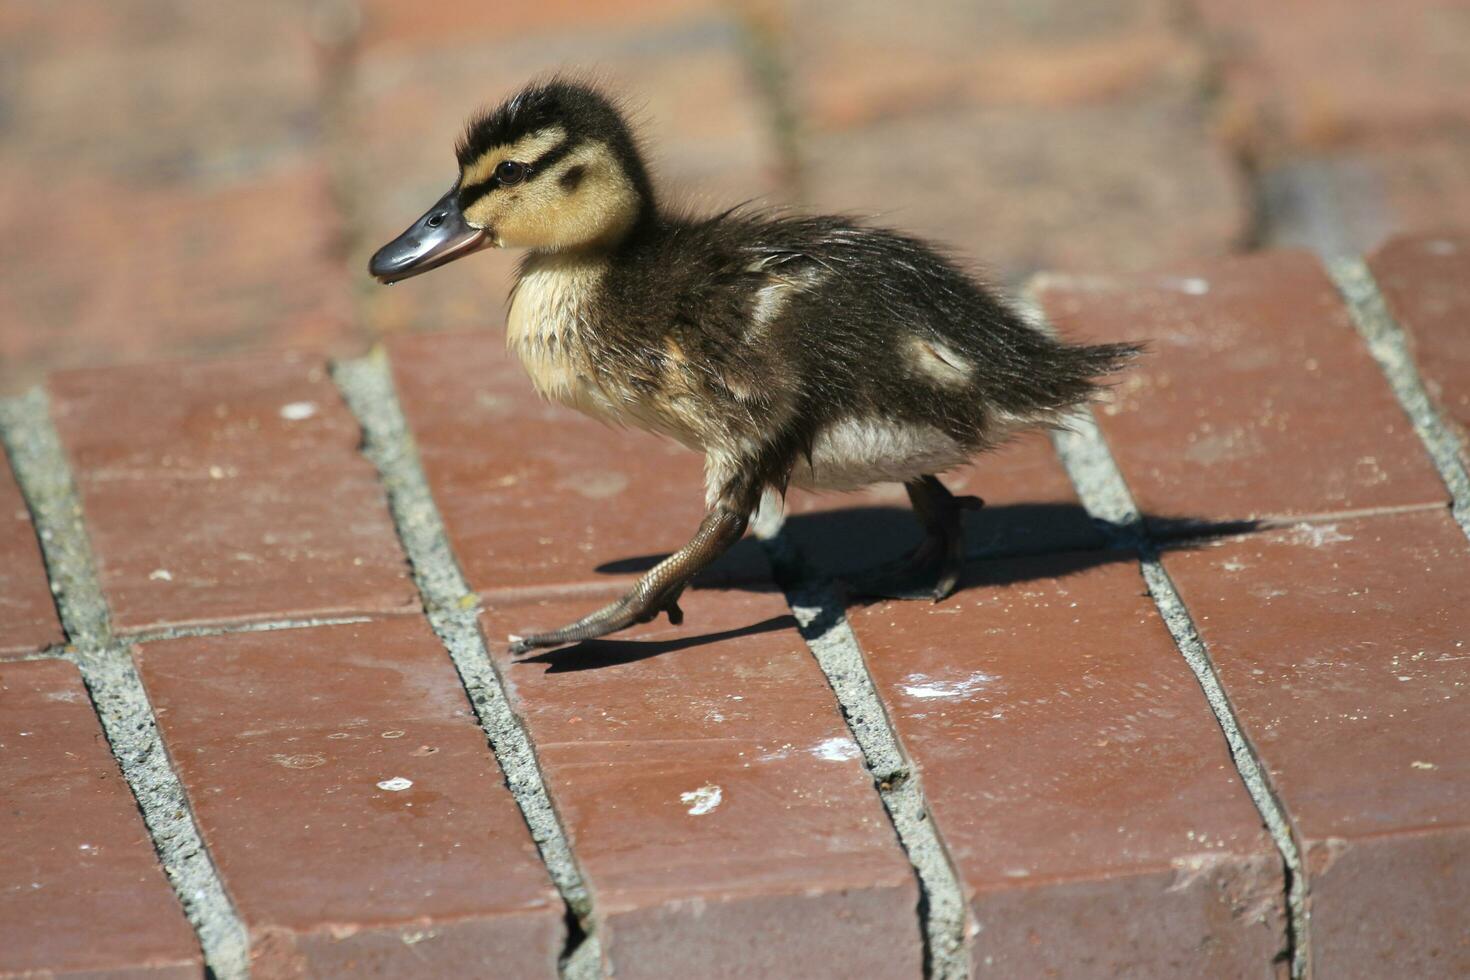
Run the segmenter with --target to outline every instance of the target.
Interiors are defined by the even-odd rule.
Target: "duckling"
[[[937,476],[1029,427],[1047,426],[1095,393],[1100,380],[1138,351],[1131,345],[1074,346],[1049,336],[964,272],[939,249],[915,237],[844,218],[738,207],[710,216],[694,217],[661,205],[626,117],[611,97],[583,82],[556,78],[532,84],[493,110],[474,116],[455,149],[460,172],[452,188],[409,228],[371,257],[369,272],[387,285],[491,247],[528,249],[511,294],[506,339],[540,394],[607,423],[636,427],[669,437],[705,456],[707,513],[689,543],[644,574],[624,597],[560,629],[511,638],[513,654],[600,637],[665,614],[674,626],[683,622],[679,597],[693,577],[741,539],[765,489],[855,490],[878,482],[902,482],[926,537],[915,552],[879,578],[885,582],[932,575],[935,602],[954,592],[963,562],[961,514],[983,502],[951,494]]]

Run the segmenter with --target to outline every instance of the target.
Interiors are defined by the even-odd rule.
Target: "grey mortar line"
[[[206,965],[217,980],[243,980],[249,976],[249,940],[247,931],[232,904],[195,823],[182,784],[170,764],[147,694],[131,657],[129,642],[113,637],[108,607],[98,580],[77,492],[43,390],[37,389],[22,397],[0,403],[0,433],[37,532],[61,622],[69,641],[69,659],[78,666],[114,756],[134,796],[164,870],[198,938]]]
[[[967,938],[971,925],[962,883],[939,833],[919,776],[903,748],[867,668],[860,645],[846,619],[844,602],[831,585],[804,567],[771,506],[767,503],[752,524],[766,549],[802,635],[837,698],[842,715],[859,749],[917,878],[921,896],[918,912],[924,945],[925,975],[932,980],[961,980],[968,977],[970,962]]]
[[[363,453],[377,468],[429,622],[447,650],[553,882],[582,933],[571,935],[560,965],[565,980],[585,980],[602,976],[603,964],[592,899],[558,815],[552,803],[530,738],[511,706],[478,625],[479,600],[462,575],[399,402],[385,353],[380,348],[364,358],[333,364],[333,377],[364,432]]]
[[[175,639],[220,636],[244,633],[265,632],[331,626],[359,624],[373,621],[376,617],[368,615],[354,615],[337,617],[311,617],[230,624],[165,627],[128,634],[121,638],[127,642],[136,645]]]
[[[1288,924],[1287,948],[1293,980],[1301,980],[1308,975],[1310,956],[1308,882],[1299,841],[1265,767],[1242,728],[1238,716],[1218,676],[1207,646],[1146,532],[1144,521],[1090,411],[1083,410],[1069,422],[1069,427],[1052,433],[1057,452],[1087,512],[1102,524],[1111,544],[1136,550],[1146,585],[1179,651],[1196,678],[1224,736],[1238,774],[1278,850],[1285,869]]]
[[[1362,259],[1344,259],[1328,260],[1326,269],[1347,304],[1352,322],[1385,376],[1392,390],[1429,454],[1452,498],[1452,513],[1466,535],[1470,538],[1470,478],[1460,456],[1461,444],[1443,421],[1429,396],[1412,358],[1403,331],[1390,312],[1367,264]]]

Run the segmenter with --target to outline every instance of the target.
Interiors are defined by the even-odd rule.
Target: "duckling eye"
[[[509,185],[518,183],[525,177],[526,165],[513,161],[502,161],[496,166],[495,175],[500,185]]]

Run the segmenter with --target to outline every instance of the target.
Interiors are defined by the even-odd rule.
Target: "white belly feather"
[[[878,482],[906,482],[922,475],[943,472],[967,461],[971,453],[950,436],[932,425],[877,418],[841,420],[822,430],[813,441],[810,467],[804,459],[797,462],[792,474],[792,483],[802,488],[824,490],[855,490]]]

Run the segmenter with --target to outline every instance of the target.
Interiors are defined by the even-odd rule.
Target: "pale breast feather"
[[[569,262],[554,256],[536,256],[525,268],[514,292],[507,322],[507,347],[519,357],[534,386],[543,396],[600,418],[616,412],[597,385],[586,354],[584,340],[594,296],[606,269],[601,265]]]
[[[535,257],[524,269],[512,300],[507,327],[507,345],[520,359],[535,388],[545,397],[607,423],[629,426],[665,434],[694,449],[703,450],[710,438],[703,421],[676,391],[638,388],[626,383],[629,372],[609,369],[607,351],[599,358],[589,347],[589,341],[597,336],[596,298],[607,272],[606,266],[551,255]]]

